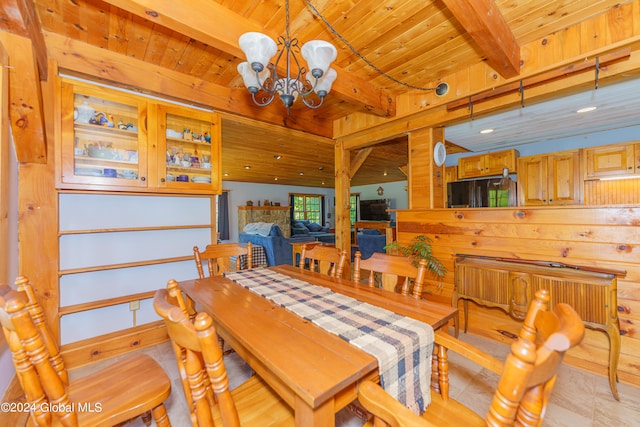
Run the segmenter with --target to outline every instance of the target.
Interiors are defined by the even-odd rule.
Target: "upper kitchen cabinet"
[[[580,157],[578,149],[569,151],[518,158],[518,189],[519,205],[567,205],[580,204],[582,198],[580,174]]]
[[[583,154],[584,161],[586,165],[585,170],[585,179],[596,179],[606,177],[619,177],[640,174],[640,142],[636,141],[626,143],[589,148],[584,149]]]
[[[216,114],[188,108],[176,107],[142,97],[86,83],[63,80],[60,87],[60,123],[56,146],[56,183],[58,188],[119,191],[204,194],[215,194],[221,190],[220,163],[220,122]]]
[[[462,179],[480,177],[502,175],[504,167],[508,169],[510,173],[516,173],[516,160],[519,155],[518,151],[514,149],[496,152],[479,155],[460,158],[458,161],[458,179]]]

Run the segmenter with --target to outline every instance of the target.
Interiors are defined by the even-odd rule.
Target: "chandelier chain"
[[[389,75],[380,69],[356,49],[340,34],[333,27],[319,11],[315,7],[309,0],[305,0],[307,6],[311,9],[312,13],[322,20],[329,30],[340,40],[357,56],[361,59],[380,75],[389,79],[396,83],[406,87],[418,90],[435,90],[435,88],[419,87],[399,80],[394,77]],[[288,0],[287,2],[287,11],[288,9]],[[287,13],[287,21],[288,19],[288,11]]]

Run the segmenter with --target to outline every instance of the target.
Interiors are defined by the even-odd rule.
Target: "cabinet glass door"
[[[62,183],[93,184],[100,186],[146,187],[146,134],[139,129],[144,120],[142,114],[145,109],[140,101],[110,91],[80,86],[63,85],[62,155]]]
[[[165,142],[164,153],[164,159],[158,159],[159,166],[164,164],[164,171],[160,170],[160,184],[168,188],[179,188],[205,192],[217,191],[220,187],[219,179],[220,143],[218,134],[219,130],[217,115],[211,113],[193,110],[185,110],[178,107],[162,106],[160,110],[160,132],[159,139]]]

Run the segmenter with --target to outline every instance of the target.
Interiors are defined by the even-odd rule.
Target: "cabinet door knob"
[[[142,182],[146,181],[146,178],[145,177],[141,177],[141,181],[144,181]]]
[[[165,183],[163,182],[165,182],[165,178],[161,178],[161,182]]]

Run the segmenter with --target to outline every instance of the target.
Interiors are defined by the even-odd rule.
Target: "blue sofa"
[[[293,220],[291,231],[292,238],[296,238],[304,236],[310,236],[317,241],[334,244],[335,242],[335,234],[329,232],[329,227],[324,227],[308,220]]]
[[[283,237],[280,227],[273,223],[268,236],[257,234],[252,234],[243,232],[239,234],[239,243],[245,243],[250,242],[255,245],[259,245],[263,247],[266,255],[268,265],[271,266],[283,264],[292,264],[292,256],[293,252],[291,242],[297,242],[314,241],[315,239],[309,235],[301,235],[290,238]]]
[[[377,229],[365,229],[358,233],[357,239],[358,245],[358,250],[360,251],[362,259],[367,259],[375,252],[387,253],[384,248],[387,243],[385,234],[381,234]]]

